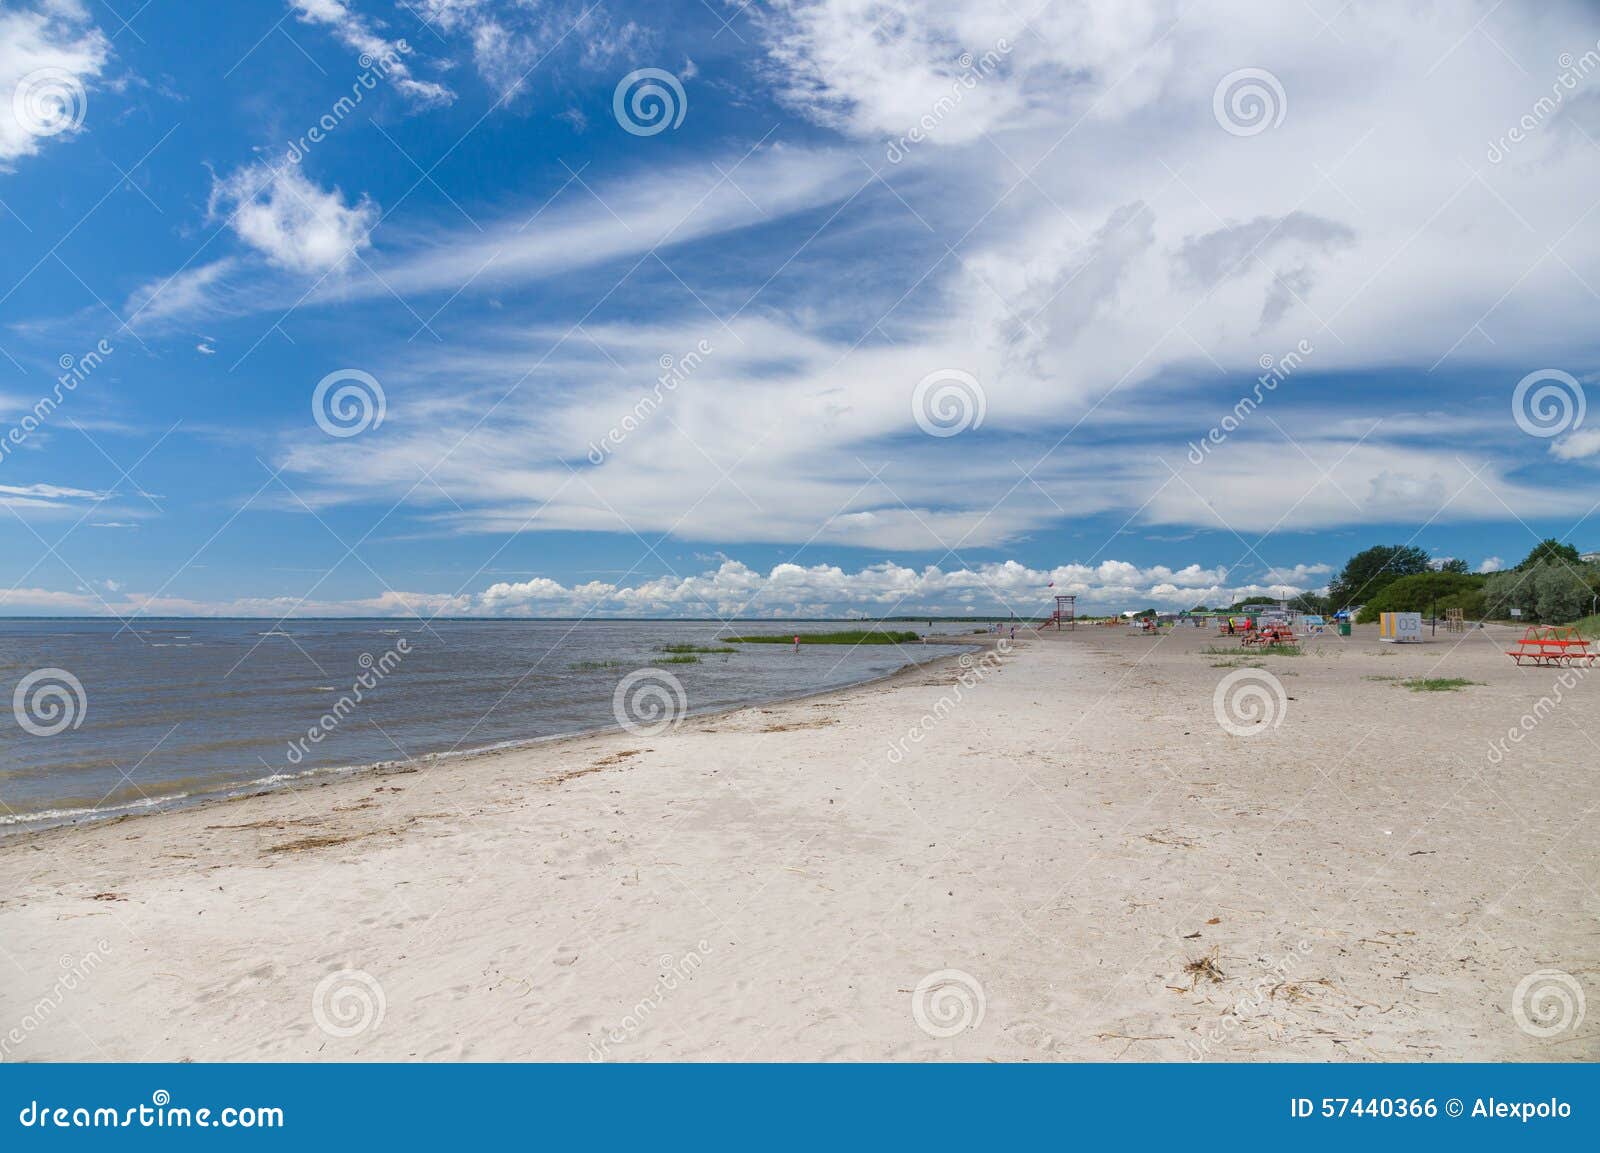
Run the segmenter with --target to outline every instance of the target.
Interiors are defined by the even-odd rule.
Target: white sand
[[[1213,689],[1225,674],[1195,634],[1154,641],[1118,630],[1085,628],[1020,644],[895,763],[888,748],[954,690],[954,664],[831,696],[692,722],[648,741],[617,734],[30,837],[1,845],[0,1040],[6,1059],[697,1059],[1188,1059],[1594,1059],[1600,1056],[1600,839],[1597,835],[1600,670],[1579,685],[1499,765],[1487,745],[1552,689],[1556,672],[1515,668],[1502,654],[1504,629],[1407,648],[1329,638],[1301,658],[1266,658],[1290,698],[1282,725],[1249,738],[1226,734],[1213,717]],[[1565,971],[1588,992],[1586,1021],[1544,1039],[1518,1027],[1511,1003],[1520,980],[1541,968]],[[981,986],[983,1016],[952,1037],[930,1036],[913,1014],[919,980],[957,969]],[[1458,692],[1418,693],[1370,677],[1428,673],[1486,682]],[[964,1009],[955,984],[924,1000],[930,1025]],[[1185,968],[1208,957],[1218,979]]]

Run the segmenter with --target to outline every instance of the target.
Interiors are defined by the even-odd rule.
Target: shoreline
[[[132,801],[122,806],[136,810],[99,817],[83,814],[81,819],[33,825],[31,821],[51,821],[50,812],[0,824],[0,847],[27,839],[73,829],[90,829],[266,796],[297,787],[319,787],[325,783],[359,779],[366,776],[421,771],[430,767],[627,732],[620,723],[600,727],[497,742],[486,746],[426,753],[407,760],[384,760],[354,765],[325,766],[282,775],[280,779],[259,779],[221,787],[199,794],[152,798],[145,806]],[[890,681],[905,674],[960,658],[957,652],[918,661],[909,661],[897,669],[841,685],[805,692],[686,711],[682,723],[745,709],[808,700]],[[993,639],[929,640],[925,643],[982,651],[995,646]]]
[[[1461,765],[1461,751],[1534,707],[1551,678],[1511,666],[1495,636],[1381,647],[1368,630],[1248,667],[1211,634],[1148,638],[1109,628],[1022,635],[1009,651],[963,665],[955,653],[865,684],[697,717],[650,739],[619,731],[384,773],[1,842],[0,930],[17,971],[0,989],[0,1037],[7,1060],[1546,1060],[1600,1057],[1600,1019],[1545,1037],[1517,1026],[1515,993],[1529,977],[1554,970],[1592,986],[1600,972],[1600,930],[1571,910],[1592,908],[1590,818],[1600,804],[1583,737],[1566,724],[1545,724],[1501,765]],[[1220,679],[1266,671],[1285,688],[1288,713],[1256,734],[1227,733],[1212,712]],[[1437,672],[1470,681],[1460,692],[1408,693],[1399,680]],[[89,976],[63,991],[64,962],[93,959]]]

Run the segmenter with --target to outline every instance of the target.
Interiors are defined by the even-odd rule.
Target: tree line
[[[1291,609],[1326,615],[1359,608],[1358,621],[1374,621],[1381,612],[1408,611],[1443,614],[1458,607],[1466,619],[1518,619],[1541,623],[1568,623],[1593,613],[1600,596],[1600,565],[1585,563],[1575,547],[1550,538],[1541,541],[1514,568],[1490,573],[1470,573],[1464,560],[1449,560],[1437,565],[1422,548],[1411,545],[1378,545],[1352,556],[1329,584],[1326,594],[1304,593],[1290,600]]]

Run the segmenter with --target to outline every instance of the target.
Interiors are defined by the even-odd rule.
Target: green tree
[[[1544,563],[1532,570],[1535,595],[1535,605],[1540,621],[1544,623],[1566,623],[1588,614],[1592,601],[1593,591],[1587,581],[1571,567],[1564,564]]]
[[[1402,577],[1430,571],[1430,561],[1426,551],[1408,544],[1371,547],[1353,556],[1329,585],[1329,600],[1340,609],[1368,601],[1389,584]]]
[[[1451,573],[1464,574],[1468,573],[1468,566],[1465,560],[1457,558],[1449,558],[1441,564],[1438,571],[1442,572]]]
[[[1400,578],[1391,582],[1375,596],[1367,599],[1359,620],[1364,623],[1376,621],[1381,612],[1420,612],[1426,614],[1436,611],[1443,616],[1451,608],[1460,608],[1467,619],[1480,620],[1487,615],[1484,576],[1451,572],[1430,571]]]
[[[1525,571],[1543,563],[1564,563],[1576,568],[1582,564],[1578,550],[1572,545],[1563,543],[1554,538],[1546,538],[1533,548],[1525,559],[1515,567],[1520,571]]]

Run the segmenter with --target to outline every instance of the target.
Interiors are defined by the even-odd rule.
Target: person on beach
[[[800,646],[800,638],[798,634],[793,637],[794,647],[794,651],[798,653]]]

